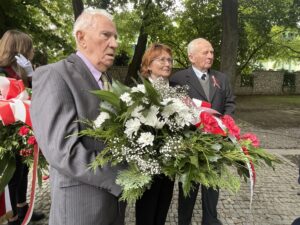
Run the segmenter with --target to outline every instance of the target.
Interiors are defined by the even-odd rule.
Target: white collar
[[[208,71],[206,70],[200,70],[193,66],[192,65],[192,69],[193,69],[195,73],[198,78],[198,79],[202,79],[201,78],[203,74],[207,74],[208,76]]]

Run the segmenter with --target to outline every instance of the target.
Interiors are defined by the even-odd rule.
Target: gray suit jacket
[[[112,224],[108,222],[99,223],[101,214],[103,218],[105,213],[95,208],[108,208],[105,210],[118,210],[118,206],[110,202],[108,207],[105,203],[116,200],[117,205],[118,199],[114,196],[119,196],[121,192],[121,188],[115,183],[115,179],[120,168],[107,166],[103,168],[99,168],[95,171],[88,168],[89,164],[95,159],[95,157],[104,147],[103,143],[87,137],[78,137],[77,133],[86,127],[77,120],[84,119],[94,120],[99,113],[99,99],[88,91],[92,90],[99,89],[98,84],[82,60],[76,54],[72,54],[66,59],[50,65],[39,67],[33,75],[33,91],[31,107],[31,116],[34,132],[38,143],[51,167],[50,173],[52,205],[51,207],[50,224]],[[72,217],[75,219],[70,221],[61,220],[62,215],[64,217]],[[82,207],[89,208],[81,213]],[[82,203],[88,204],[83,207]],[[108,212],[106,217],[110,216]]]
[[[177,72],[171,76],[170,81],[170,86],[181,85],[179,86],[187,85],[189,88],[188,93],[190,97],[209,102],[213,105],[211,107],[223,115],[226,114],[233,115],[235,108],[235,103],[233,94],[230,85],[229,81],[226,75],[220,72],[213,70],[209,70],[210,88],[210,99],[207,98],[201,85],[192,67],[187,68],[189,69],[182,70]],[[214,76],[216,81],[219,85],[214,85],[214,80],[213,82],[212,76]]]

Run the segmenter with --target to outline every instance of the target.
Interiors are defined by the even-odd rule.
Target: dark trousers
[[[219,195],[219,191],[212,188],[206,188],[205,186],[201,185],[202,205],[202,225],[222,225],[221,221],[218,220],[217,215],[217,207]],[[181,182],[178,183],[179,187],[178,208],[178,224],[181,225],[190,225],[192,217],[193,211],[197,196],[199,188],[199,184],[196,184],[194,189],[191,191],[189,196],[185,197],[184,196]]]
[[[16,169],[14,173],[12,178],[8,184],[10,197],[13,214],[14,216],[17,215],[17,203],[21,203],[26,202],[27,187],[28,177],[28,167],[23,162],[22,164],[21,156],[17,155],[16,156]]]
[[[163,175],[159,175],[155,177],[150,189],[146,190],[141,198],[137,200],[135,208],[136,212],[136,225],[164,225],[165,223],[168,211],[172,198],[173,192],[174,182],[167,177]]]

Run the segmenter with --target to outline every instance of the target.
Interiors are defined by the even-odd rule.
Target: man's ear
[[[85,32],[81,31],[77,31],[76,34],[76,39],[79,46],[84,49],[86,48],[86,45]]]
[[[189,61],[192,63],[194,63],[194,56],[192,54],[188,54]]]

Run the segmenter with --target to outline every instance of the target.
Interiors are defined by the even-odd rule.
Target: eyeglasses
[[[163,64],[167,62],[170,64],[173,64],[173,58],[166,58],[162,57],[164,58],[155,58],[151,61],[156,61],[160,63],[161,64]]]

